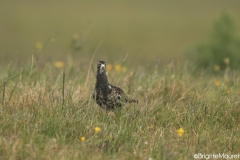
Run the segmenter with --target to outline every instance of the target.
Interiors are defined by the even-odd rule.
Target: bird
[[[108,78],[106,74],[106,63],[103,61],[98,61],[97,66],[96,82],[94,91],[93,92],[92,97],[100,107],[106,110],[106,112],[109,110],[116,110],[120,109],[123,105],[125,103],[138,103],[138,100],[136,100],[128,98],[124,91],[120,88],[110,84],[108,81]]]

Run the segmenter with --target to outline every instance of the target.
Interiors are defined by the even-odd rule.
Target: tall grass
[[[88,73],[87,63],[66,65],[64,69],[55,67],[51,64],[47,63],[40,67],[34,63],[28,67],[19,68],[9,65],[8,69],[1,69],[1,76],[0,139],[0,159],[150,159],[192,159],[195,153],[209,154],[214,153],[237,154],[240,150],[240,132],[239,82],[239,75],[231,71],[226,79],[222,79],[221,75],[213,77],[203,72],[193,74],[190,66],[181,64],[175,65],[169,64],[162,73],[157,65],[153,65],[148,70],[143,66],[139,66],[135,71],[130,68],[124,74],[113,69],[108,72],[109,81],[125,90],[130,96],[139,100],[139,104],[127,104],[117,114],[107,113],[98,107],[91,97],[95,81],[95,61],[93,61],[93,69]],[[182,127],[185,131],[182,136],[177,135],[177,130]],[[94,127],[98,127],[102,130],[96,134]],[[80,137],[85,137],[86,141],[81,141]],[[90,81],[86,84],[87,75]]]

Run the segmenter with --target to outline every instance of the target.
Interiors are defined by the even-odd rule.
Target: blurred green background
[[[96,53],[95,59],[102,59],[111,62],[115,62],[125,57],[126,53],[130,54],[127,61],[133,63],[148,61],[159,59],[161,63],[166,63],[173,59],[184,59],[184,52],[189,48],[200,42],[208,39],[212,29],[213,22],[224,12],[229,13],[235,22],[238,35],[240,28],[240,0],[225,1],[227,0],[197,1],[184,0],[180,1],[157,1],[159,0],[145,1],[141,0],[135,1],[117,1],[105,0],[99,1],[77,0],[62,1],[64,0],[52,1],[36,1],[24,0],[20,1],[14,0],[11,1],[3,0],[0,3],[0,45],[1,63],[17,60],[21,62],[31,61],[31,56],[35,54],[40,54],[41,59],[58,60],[65,60],[67,55],[73,56],[73,59],[81,61],[90,58],[99,43],[101,43]],[[34,45],[38,42],[43,43],[46,47],[43,52],[38,53]],[[77,43],[77,48],[71,47],[74,34],[79,36]]]

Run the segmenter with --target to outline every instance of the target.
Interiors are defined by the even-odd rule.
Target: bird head
[[[98,73],[103,74],[101,73],[106,73],[106,63],[103,61],[99,61],[97,67]]]

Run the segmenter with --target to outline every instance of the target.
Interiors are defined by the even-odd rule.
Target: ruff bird
[[[138,103],[138,101],[133,99],[129,99],[126,95],[123,90],[117,87],[110,84],[109,85],[108,79],[106,73],[106,63],[103,61],[99,61],[97,65],[97,71],[96,80],[95,89],[92,96],[93,98],[100,107],[105,109],[106,111],[109,110],[114,110],[120,108],[121,108],[124,103]]]

